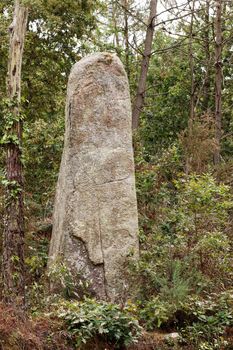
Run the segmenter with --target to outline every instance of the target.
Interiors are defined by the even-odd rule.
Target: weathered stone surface
[[[57,187],[54,214],[53,230],[49,256],[49,267],[61,255],[70,267],[76,271],[81,272],[84,277],[92,281],[93,289],[97,297],[104,299],[116,300],[127,284],[123,270],[128,255],[138,256],[138,226],[131,130],[131,107],[127,77],[122,64],[117,56],[107,53],[96,53],[81,60],[73,66],[68,84],[66,115],[66,127],[64,147]]]

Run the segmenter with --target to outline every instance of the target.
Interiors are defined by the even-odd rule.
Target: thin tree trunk
[[[220,147],[221,135],[222,113],[222,80],[223,75],[222,70],[222,0],[218,0],[216,3],[216,19],[215,28],[216,34],[215,32],[216,37],[215,48],[215,128],[216,150],[214,156],[214,164],[218,164],[220,161]]]
[[[191,83],[190,92],[190,107],[188,125],[188,135],[189,139],[192,139],[193,135],[193,128],[195,116],[195,89],[194,70],[194,66],[193,45],[193,32],[194,18],[195,0],[192,0],[192,6],[190,6],[191,16],[190,24],[189,39],[189,57],[190,77],[190,85]],[[187,154],[185,165],[185,171],[187,175],[190,171],[191,169],[192,155]]]
[[[195,108],[195,94],[194,83],[195,85],[194,76],[194,66],[193,47],[193,30],[194,14],[195,4],[195,0],[192,1],[191,16],[190,30],[189,39],[189,60],[190,70],[191,84],[190,103],[190,118],[189,123],[190,121],[190,127],[192,127],[194,121],[195,113],[194,106]]]
[[[121,53],[120,44],[119,35],[118,33],[119,29],[117,25],[117,18],[116,20],[117,14],[116,15],[117,10],[117,7],[113,0],[111,3],[112,7],[112,19],[114,30],[114,46],[116,47],[116,51],[119,57],[121,57]]]
[[[19,0],[16,0],[13,21],[9,28],[10,34],[10,42],[8,68],[7,83],[7,92],[11,107],[9,107],[13,123],[11,128],[8,132],[8,136],[11,135],[7,144],[6,167],[7,184],[6,203],[6,211],[4,223],[3,252],[3,271],[4,293],[5,300],[16,305],[23,305],[25,301],[24,253],[24,215],[23,192],[23,181],[21,155],[22,125],[22,120],[20,116],[21,86],[21,69],[28,14],[27,8],[21,5]]]
[[[128,9],[128,0],[124,0],[124,4],[123,2],[124,8],[124,32],[125,50],[125,64],[126,70],[128,77],[129,81],[130,79],[130,58],[129,41],[129,34],[128,17],[127,11]]]
[[[139,79],[136,96],[133,106],[132,121],[132,126],[134,130],[138,127],[140,114],[142,110],[144,103],[145,94],[146,88],[146,82],[149,65],[150,58],[152,50],[152,46],[154,31],[154,26],[155,20],[157,13],[157,0],[150,0],[150,10],[149,23],[147,27],[146,35],[145,44],[141,65],[141,69]]]
[[[210,24],[210,1],[206,0],[205,20],[205,31],[204,35],[205,39],[204,46],[205,44],[205,66],[206,72],[204,84],[203,95],[203,107],[205,112],[208,112],[210,103],[210,62],[211,58],[210,51],[210,40],[209,36]]]

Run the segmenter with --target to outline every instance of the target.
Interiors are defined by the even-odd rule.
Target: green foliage
[[[182,341],[195,349],[225,349],[228,343],[224,336],[226,332],[226,329],[233,326],[233,299],[232,290],[231,290],[217,294],[211,294],[204,298],[202,297],[188,297],[178,304],[165,301],[163,297],[156,297],[147,302],[139,311],[139,315],[145,326],[148,330],[152,330],[158,327],[166,328],[175,327],[179,331],[182,336]]]
[[[187,317],[186,326],[181,331],[183,336],[189,343],[194,345],[196,349],[225,349],[228,343],[223,337],[223,336],[226,331],[226,327],[233,327],[233,297],[232,290],[227,291],[219,294],[212,294],[203,300],[200,300],[196,298],[190,300],[184,306]]]
[[[17,99],[18,98],[3,98],[0,104],[1,109],[0,107],[1,125],[0,131],[2,134],[2,138],[0,144],[4,144],[4,137],[6,138],[7,136],[10,132],[13,126],[24,119],[24,116],[21,112],[20,114],[19,103]],[[17,113],[15,113],[15,108],[18,108]],[[13,136],[17,137],[17,134]]]
[[[193,225],[203,225],[204,221],[208,220],[208,226],[219,228],[225,223],[228,215],[228,209],[231,209],[233,205],[231,198],[229,186],[222,184],[218,184],[211,174],[195,175],[195,174],[186,178],[182,178],[174,183],[177,189],[182,191],[178,196],[178,202],[182,211],[188,216],[192,216],[192,221],[197,220]]]
[[[64,129],[64,118],[66,87],[67,80],[71,67],[82,55],[82,46],[86,38],[96,25],[95,11],[99,9],[100,1],[72,1],[68,0],[62,1],[51,0],[47,1],[39,0],[28,1],[24,0],[25,5],[29,7],[29,20],[23,57],[22,78],[22,106],[19,118],[24,120],[23,141],[23,148],[25,171],[25,180],[26,200],[40,205],[43,211],[44,206],[52,199],[62,150]],[[12,117],[12,101],[6,100],[6,88],[5,84],[7,71],[7,62],[9,37],[7,29],[12,19],[12,10],[14,3],[10,1],[3,1],[0,5],[0,32],[1,36],[0,51],[0,134],[1,144],[18,143],[14,133],[11,133],[11,126],[14,121]],[[1,153],[0,158],[1,166],[3,161]]]
[[[218,183],[214,176],[209,173],[199,175],[195,174],[186,175],[181,172],[182,158],[174,147],[166,151],[157,161],[156,165],[146,162],[141,158],[137,157],[137,177],[140,218],[141,256],[138,265],[134,267],[134,275],[138,285],[139,317],[146,329],[151,330],[158,328],[174,328],[181,332],[185,342],[195,349],[222,349],[227,344],[224,335],[226,328],[232,324],[232,305],[224,299],[222,288],[229,288],[232,284],[232,241],[229,233],[231,225],[230,216],[233,207],[231,188],[222,183]]]
[[[229,186],[218,184],[212,175],[208,174],[199,175],[193,174],[187,176],[177,172],[173,176],[172,184],[163,174],[163,170],[158,165],[140,172],[139,183],[139,205],[144,214],[140,220],[141,226],[142,248],[141,259],[136,269],[143,286],[141,292],[147,299],[149,295],[162,295],[165,301],[169,301],[174,303],[179,302],[191,293],[198,293],[202,290],[218,290],[231,284],[232,275],[231,252],[231,241],[227,230],[230,224],[229,213],[233,205]]]
[[[1,186],[5,189],[7,189],[7,196],[5,196],[4,201],[4,205],[7,206],[8,206],[12,199],[16,199],[18,195],[22,190],[22,185],[17,182],[16,180],[12,180],[10,181],[6,179],[5,174],[1,174],[0,172],[0,186]]]
[[[179,133],[187,127],[189,110],[183,106],[189,106],[190,83],[189,66],[186,58],[180,48],[173,50],[162,52],[163,48],[165,48],[177,45],[178,40],[158,31],[156,37],[153,48],[155,52],[161,50],[161,52],[152,55],[148,79],[148,86],[146,98],[146,104],[150,107],[146,107],[142,116],[142,120],[141,127],[139,131],[140,137],[147,152],[151,155],[161,154],[161,151],[165,150],[170,147],[173,143],[177,141]]]
[[[121,307],[118,305],[105,302],[98,302],[92,299],[85,299],[83,302],[63,303],[58,312],[59,317],[66,321],[70,333],[75,337],[78,348],[82,343],[86,343],[91,339],[97,337],[104,339],[107,342],[120,349],[125,346],[135,343],[141,334],[141,329],[134,315],[134,308],[132,304]]]
[[[28,243],[28,253],[25,262],[26,265],[29,273],[33,279],[33,280],[37,280],[44,274],[44,270],[47,264],[48,256],[48,245],[49,243],[47,239],[40,239],[38,243],[34,238],[34,242],[32,239]]]
[[[174,313],[176,309],[172,303],[166,301],[162,301],[159,297],[155,297],[150,300],[143,305],[140,310],[139,315],[140,318],[144,325],[146,329],[151,331],[155,329],[155,328],[159,328],[163,325],[169,323],[169,322],[174,315]]]
[[[175,189],[174,185],[171,181],[179,177],[183,169],[182,164],[183,161],[180,149],[178,145],[173,145],[163,152],[162,157],[152,157],[153,162],[146,162],[144,158],[148,158],[144,148],[136,156],[136,181],[137,195],[139,206],[139,219],[140,227],[142,228],[144,233],[148,233],[154,230],[154,228],[163,217],[163,213],[166,209],[166,207],[171,205],[173,201]]]
[[[52,265],[49,270],[48,275],[49,279],[54,291],[56,291],[66,298],[70,298],[74,297],[79,299],[85,295],[89,295],[89,290],[90,284],[89,286],[90,281],[88,282],[84,279],[82,275],[76,273],[69,268],[66,263],[61,261],[58,261]]]

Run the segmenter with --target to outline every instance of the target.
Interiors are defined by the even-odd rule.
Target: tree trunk
[[[205,56],[205,66],[206,72],[204,84],[203,95],[203,106],[204,112],[209,112],[210,100],[210,63],[211,59],[210,50],[210,34],[209,36],[210,28],[210,0],[206,0],[205,21],[205,29],[204,36]]]
[[[13,21],[9,28],[10,36],[10,42],[8,68],[7,83],[7,92],[10,103],[9,106],[12,124],[11,128],[7,131],[8,140],[6,144],[6,172],[7,180],[6,203],[6,210],[4,224],[3,249],[3,271],[4,293],[5,300],[16,305],[23,305],[25,301],[24,254],[24,215],[23,192],[23,181],[21,156],[22,148],[21,144],[22,138],[22,119],[20,115],[21,87],[21,71],[23,51],[25,38],[28,14],[27,8],[21,5],[19,0],[16,0]]]
[[[195,4],[195,0],[192,0],[192,5],[190,4],[191,19],[190,20],[189,42],[189,56],[190,78],[190,107],[188,125],[188,138],[191,140],[193,137],[193,129],[195,118],[195,89],[194,68],[194,64],[193,43],[193,36],[194,16]],[[191,167],[192,159],[192,155],[188,154],[186,158],[185,166],[185,170],[186,174],[189,174]]]
[[[140,114],[144,104],[145,93],[146,87],[146,82],[149,65],[150,58],[152,49],[153,36],[154,32],[154,25],[157,12],[157,0],[150,0],[150,12],[149,23],[147,27],[145,43],[145,47],[144,49],[139,80],[138,84],[136,97],[134,103],[133,102],[132,125],[133,129],[136,129],[138,127]]]
[[[223,78],[222,71],[222,0],[218,0],[216,3],[216,21],[215,25],[216,31],[215,36],[216,34],[215,51],[215,128],[216,150],[214,156],[214,164],[218,164],[220,161],[220,147],[221,135],[222,113],[222,76]]]
[[[120,40],[119,39],[119,29],[117,25],[117,7],[114,1],[111,1],[111,3],[112,13],[111,11],[113,26],[114,31],[113,40],[113,44],[116,48],[116,51],[119,57],[121,58]]]
[[[124,32],[125,50],[125,66],[129,81],[130,81],[130,57],[129,40],[129,33],[128,16],[127,11],[129,6],[128,5],[128,0],[124,0],[123,4],[124,6]]]
[[[195,4],[195,0],[192,1],[191,14],[190,30],[189,37],[189,60],[190,70],[191,84],[190,103],[190,118],[189,123],[190,121],[190,127],[192,128],[195,116],[195,109],[194,111],[195,103],[195,88],[194,83],[195,85],[194,76],[194,65],[193,46],[193,28]]]

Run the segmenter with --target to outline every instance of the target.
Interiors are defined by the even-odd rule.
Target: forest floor
[[[101,341],[97,338],[86,344],[81,347],[72,346],[72,341],[62,322],[58,319],[46,316],[44,317],[40,317],[30,318],[21,312],[14,310],[13,308],[0,303],[0,349],[3,350],[114,350],[115,348],[113,344],[109,344]],[[144,332],[137,344],[127,347],[127,350],[177,350],[181,349],[186,350],[198,350],[185,344],[179,344],[175,339],[178,333],[167,333],[159,331],[155,331],[153,332]],[[228,349],[233,350],[233,328],[229,328],[225,335],[229,345]]]

